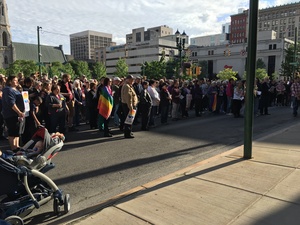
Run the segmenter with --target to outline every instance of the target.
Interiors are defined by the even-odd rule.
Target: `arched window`
[[[4,58],[4,64],[8,64],[8,57],[6,55]]]
[[[2,3],[1,12],[2,16],[4,16],[4,5]]]
[[[2,36],[2,40],[3,46],[7,46],[8,45],[7,40],[7,33],[5,32],[3,32]]]

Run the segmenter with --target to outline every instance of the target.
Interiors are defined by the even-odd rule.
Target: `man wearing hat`
[[[125,116],[127,116],[129,112],[136,109],[138,103],[138,99],[136,94],[132,85],[133,85],[134,79],[132,75],[128,75],[126,78],[125,84],[122,86],[121,95],[121,99],[123,111]],[[132,125],[124,123],[124,137],[127,138],[134,138],[134,137],[131,131],[132,131]]]

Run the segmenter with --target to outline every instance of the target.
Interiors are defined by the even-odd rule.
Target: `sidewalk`
[[[209,225],[298,225],[300,220],[300,122],[291,127],[253,142],[253,158],[249,160],[243,160],[243,145],[227,152],[196,164],[172,174],[141,186],[120,195],[101,204],[104,209],[86,217],[67,223],[70,224],[83,225],[87,224],[104,225],[110,224],[114,225],[141,224],[160,224]]]

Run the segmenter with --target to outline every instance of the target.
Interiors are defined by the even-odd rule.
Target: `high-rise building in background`
[[[101,49],[99,48],[104,47],[110,46],[114,44],[112,41],[112,34],[88,30],[82,32],[71,34],[70,37],[71,54],[74,58],[76,60],[96,61],[101,61],[98,57],[97,59],[98,54],[96,53],[98,53],[97,49]]]
[[[274,30],[277,34],[277,38],[286,38],[294,40],[295,36],[295,27],[299,27],[300,21],[300,2],[294,3],[277,6],[272,7],[259,10],[258,21],[258,31]],[[249,10],[243,10],[243,11],[231,16],[231,43],[234,44],[247,42],[248,31],[249,17]],[[300,39],[300,33],[298,29],[298,42]]]

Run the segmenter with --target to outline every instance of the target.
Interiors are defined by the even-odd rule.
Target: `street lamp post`
[[[182,72],[182,51],[183,51],[185,47],[186,37],[187,36],[184,30],[182,34],[178,31],[178,28],[175,34],[176,36],[176,45],[179,52],[180,68]]]

